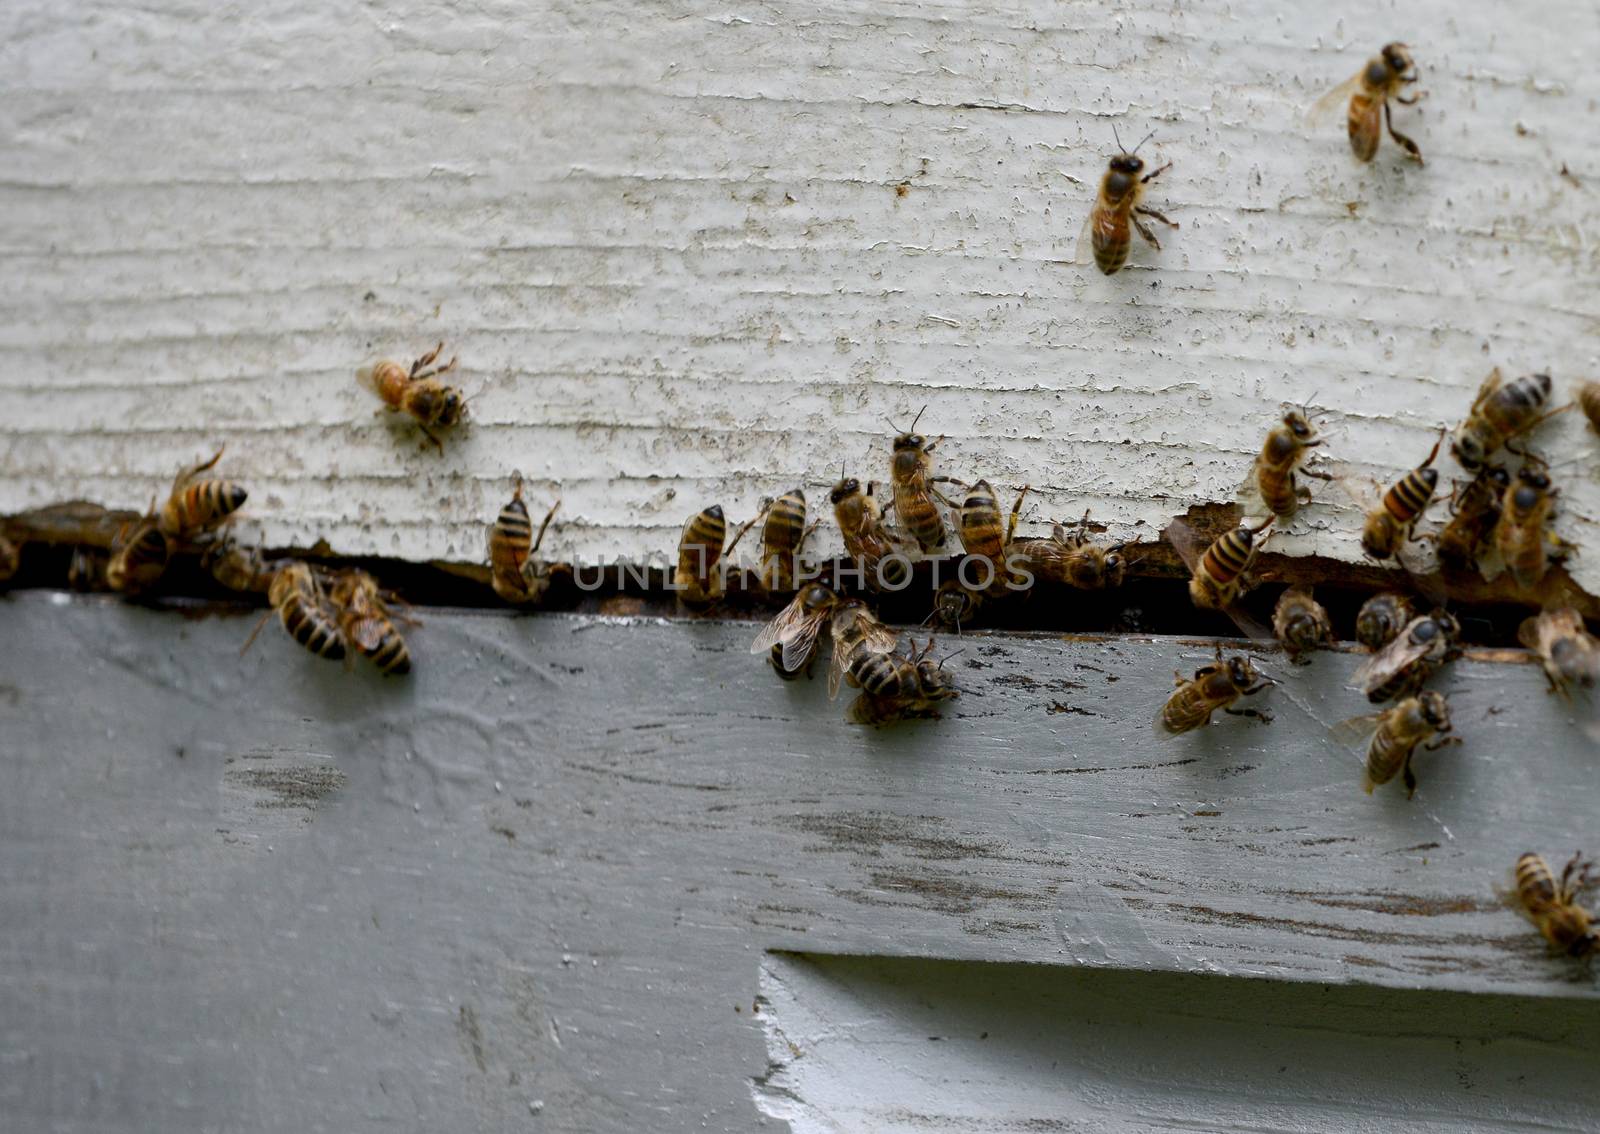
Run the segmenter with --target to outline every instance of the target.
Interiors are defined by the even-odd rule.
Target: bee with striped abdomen
[[[155,518],[148,516],[138,522],[124,525],[113,540],[104,579],[114,591],[130,594],[136,594],[147,590],[160,580],[166,569],[171,555],[171,543]]]
[[[1399,557],[1401,550],[1410,539],[1414,526],[1433,499],[1438,480],[1438,470],[1432,466],[1443,439],[1443,431],[1424,462],[1404,475],[1385,492],[1379,505],[1367,514],[1360,543],[1366,554],[1380,561]]]
[[[1103,547],[1092,542],[1088,536],[1089,514],[1087,510],[1073,532],[1059,524],[1054,524],[1049,538],[1016,541],[1017,563],[1042,579],[1088,590],[1120,587],[1124,583],[1127,560],[1120,547]]]
[[[1117,141],[1119,152],[1111,158],[1100,184],[1096,200],[1085,223],[1075,258],[1081,264],[1085,243],[1092,245],[1095,263],[1105,275],[1114,274],[1126,264],[1131,244],[1131,228],[1136,228],[1142,237],[1160,251],[1159,241],[1140,217],[1147,216],[1175,229],[1180,226],[1160,213],[1142,204],[1146,184],[1171,167],[1170,161],[1145,175],[1143,161],[1135,152],[1152,136],[1152,132],[1131,152],[1123,149],[1118,136]]]
[[[1583,617],[1571,606],[1544,611],[1519,625],[1518,636],[1520,643],[1537,654],[1550,684],[1550,690],[1570,697],[1571,686],[1593,687],[1600,678],[1600,643],[1588,632]]]
[[[489,529],[488,544],[492,586],[498,596],[508,603],[519,604],[535,601],[543,595],[550,582],[549,566],[534,557],[561,501],[556,501],[546,514],[535,537],[530,516],[523,498],[523,487],[520,477],[516,481],[513,497],[502,509]]]
[[[883,523],[881,509],[872,491],[863,491],[857,478],[843,476],[830,492],[830,499],[843,539],[846,552],[862,575],[864,584],[871,590],[898,590],[910,580],[910,563],[898,549],[895,538]]]
[[[1376,727],[1368,741],[1361,783],[1364,792],[1371,794],[1375,786],[1389,782],[1400,773],[1409,798],[1414,796],[1417,782],[1412,766],[1413,756],[1419,747],[1430,752],[1449,744],[1460,744],[1460,738],[1452,735],[1448,701],[1443,694],[1429,690],[1406,698],[1387,710],[1375,715],[1358,718],[1335,727],[1335,735],[1345,738],[1364,733],[1375,721]]]
[[[1518,472],[1516,481],[1505,489],[1498,522],[1494,530],[1493,542],[1503,564],[1519,588],[1530,590],[1542,583],[1552,559],[1565,554],[1566,544],[1549,529],[1559,490],[1552,487],[1550,477],[1542,465],[1525,465]]]
[[[959,692],[942,663],[929,658],[935,641],[931,637],[920,651],[913,645],[909,653],[867,654],[860,659],[853,673],[862,691],[847,709],[846,719],[854,724],[881,725],[907,719],[938,719],[938,703],[957,697]]]
[[[1451,518],[1434,538],[1439,563],[1448,570],[1462,572],[1474,569],[1480,555],[1490,544],[1500,517],[1504,495],[1511,482],[1510,474],[1502,466],[1483,464],[1471,481],[1453,493],[1450,508]]]
[[[1566,865],[1558,881],[1545,859],[1533,851],[1519,856],[1514,873],[1514,889],[1506,898],[1536,927],[1552,949],[1575,958],[1587,958],[1600,947],[1600,934],[1591,915],[1576,901],[1582,893],[1600,884],[1581,852],[1576,853]]]
[[[411,660],[405,641],[394,624],[387,600],[392,597],[383,592],[370,574],[358,569],[347,569],[336,577],[328,595],[331,606],[337,612],[338,624],[345,639],[359,652],[371,661],[386,675],[402,675],[410,672]]]
[[[704,607],[720,599],[724,592],[725,579],[720,568],[727,532],[725,516],[720,505],[713,505],[692,516],[683,529],[673,581],[679,602],[692,607]]]
[[[268,591],[269,611],[263,620],[275,612],[290,637],[313,654],[329,660],[340,660],[346,658],[346,641],[336,612],[329,602],[320,573],[305,562],[291,561],[274,570]],[[243,648],[247,651],[261,627],[259,623]]]
[[[1257,537],[1274,522],[1275,518],[1270,516],[1257,527],[1234,527],[1225,532],[1200,551],[1197,537],[1184,521],[1174,519],[1165,532],[1169,541],[1192,572],[1188,590],[1193,604],[1200,609],[1226,611],[1250,637],[1270,637],[1271,633],[1237,608],[1237,600],[1255,584],[1249,573],[1259,551]]]
[[[983,601],[984,593],[968,586],[958,577],[943,581],[936,592],[934,608],[923,624],[935,619],[943,629],[949,632],[960,633],[963,622],[970,620]]]
[[[829,587],[813,581],[801,588],[789,605],[764,627],[750,648],[753,654],[767,653],[774,670],[780,678],[791,680],[813,660],[816,642],[823,628],[831,619],[839,601],[837,596]]]
[[[263,593],[269,590],[277,569],[267,564],[258,549],[242,549],[229,537],[225,536],[208,545],[202,557],[202,564],[220,585],[230,590],[248,593]]]
[[[158,522],[163,533],[175,542],[187,541],[223,522],[242,506],[249,494],[238,482],[217,478],[200,479],[200,475],[214,467],[223,455],[225,447],[220,447],[212,458],[184,469],[176,477],[168,499],[160,511]]]
[[[1284,520],[1292,518],[1301,504],[1310,502],[1310,489],[1297,481],[1297,471],[1307,476],[1326,480],[1332,478],[1329,474],[1301,467],[1311,449],[1323,444],[1313,425],[1302,410],[1288,409],[1283,416],[1281,425],[1270,430],[1256,459],[1241,495],[1246,504],[1246,515],[1254,514],[1250,505],[1258,502],[1267,513]]]
[[[1460,626],[1454,616],[1443,610],[1414,618],[1396,638],[1357,667],[1352,676],[1355,686],[1363,691],[1370,702],[1377,703],[1414,693],[1435,673],[1450,661],[1460,656],[1459,640]]]
[[[440,380],[439,376],[455,369],[458,359],[453,356],[448,363],[434,365],[443,347],[442,341],[431,351],[414,361],[409,369],[396,362],[385,360],[360,368],[357,372],[357,381],[378,396],[389,410],[403,412],[417,421],[423,433],[443,453],[443,443],[432,429],[453,427],[466,417],[466,398],[459,389]]]
[[[1313,598],[1310,587],[1294,586],[1284,590],[1274,609],[1273,628],[1276,636],[1285,649],[1291,664],[1310,664],[1302,655],[1333,643],[1334,636],[1331,620],[1325,608]]]
[[[1489,458],[1510,441],[1566,407],[1548,413],[1543,412],[1552,395],[1552,380],[1549,374],[1531,374],[1506,382],[1496,367],[1480,387],[1467,418],[1452,435],[1451,452],[1467,472],[1477,472]]]
[[[894,511],[898,523],[927,554],[944,546],[946,535],[940,503],[951,504],[934,486],[935,481],[949,482],[950,478],[933,476],[931,455],[943,437],[931,442],[914,431],[926,405],[913,421],[911,427],[894,438],[891,462],[891,481]]]
[[[1386,123],[1390,135],[1419,165],[1423,160],[1419,147],[1413,140],[1395,130],[1392,123],[1391,101],[1407,106],[1415,104],[1419,96],[1405,97],[1401,94],[1406,86],[1416,82],[1418,77],[1408,47],[1401,43],[1390,43],[1368,61],[1358,73],[1320,98],[1310,111],[1313,119],[1348,101],[1346,115],[1348,136],[1352,152],[1359,161],[1368,162],[1374,157],[1381,138],[1382,126]]]
[[[1030,488],[1024,486],[1017,496],[1007,522],[1003,526],[998,498],[986,480],[980,480],[969,492],[961,505],[959,515],[959,533],[962,545],[968,556],[987,564],[983,579],[973,584],[975,589],[981,591],[993,590],[1012,578],[1007,562],[1013,543],[1022,505]]]
[[[898,634],[880,622],[863,601],[856,599],[845,599],[837,602],[832,615],[831,628],[833,647],[829,675],[829,700],[836,698],[842,681],[854,686],[860,685],[854,670],[872,655],[893,653],[898,641]]]
[[[1176,689],[1165,702],[1158,715],[1158,725],[1167,735],[1178,735],[1209,724],[1212,715],[1219,709],[1231,715],[1254,717],[1264,723],[1271,723],[1271,713],[1250,708],[1236,709],[1232,707],[1240,698],[1260,692],[1275,683],[1261,674],[1247,657],[1236,655],[1224,661],[1219,645],[1214,663],[1198,669],[1190,680],[1175,672]]]
[[[1576,399],[1577,403],[1593,428],[1600,432],[1600,382],[1591,380],[1583,382],[1579,389]]]
[[[1414,603],[1409,597],[1395,592],[1381,592],[1366,600],[1358,612],[1356,622],[1356,639],[1369,650],[1376,652],[1395,640],[1416,615]]]
[[[800,567],[800,555],[805,542],[821,521],[807,522],[807,503],[802,490],[798,487],[772,501],[764,509],[765,521],[763,525],[760,563],[762,584],[769,594],[783,594],[795,591]]]

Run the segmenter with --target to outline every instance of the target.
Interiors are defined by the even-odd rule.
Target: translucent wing
[[[764,627],[750,647],[750,653],[758,655],[766,653],[775,645],[783,642],[805,615],[799,595]]]
[[[826,613],[813,613],[805,616],[799,621],[784,640],[781,658],[783,669],[787,672],[794,672],[803,666],[811,654],[823,624],[826,620]]]
[[[1272,513],[1262,496],[1259,486],[1259,457],[1252,464],[1248,474],[1238,487],[1235,498],[1240,506],[1245,522],[1258,523]]]
[[[1383,715],[1383,711],[1359,715],[1343,720],[1329,727],[1328,734],[1335,744],[1348,748],[1358,748],[1364,753]]]
[[[1092,249],[1092,229],[1094,214],[1092,208],[1085,219],[1076,243],[1073,258],[1073,263],[1081,265],[1093,264],[1094,260]]]
[[[1209,545],[1203,542],[1199,534],[1182,519],[1174,518],[1163,532],[1164,536],[1184,562],[1192,575],[1198,573],[1199,565]],[[1246,638],[1270,641],[1275,639],[1275,635],[1269,627],[1234,603],[1223,609],[1233,621]]]
[[[1411,626],[1422,619],[1417,619],[1407,626],[1396,639],[1363,661],[1352,674],[1352,682],[1364,692],[1370,692],[1396,673],[1428,652],[1431,642],[1411,642]]]
[[[1348,102],[1350,97],[1360,88],[1364,68],[1319,98],[1306,110],[1305,119],[1308,123],[1326,122],[1333,112],[1344,107]]]
[[[868,653],[892,653],[898,642],[898,634],[882,624],[860,604],[848,605],[835,615],[833,639],[834,643],[829,675],[829,699],[836,699],[841,684],[857,651]]]

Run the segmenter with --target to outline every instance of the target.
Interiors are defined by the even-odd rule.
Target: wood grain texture
[[[202,1128],[347,1129],[393,1121],[435,1130],[469,1112],[505,1129],[541,1100],[553,1129],[627,1131],[652,1114],[667,1127],[752,1128],[751,1084],[769,1069],[761,1029],[749,1014],[764,950],[867,954],[1523,996],[1588,1003],[1600,993],[1590,972],[1557,958],[1492,892],[1525,848],[1562,856],[1591,837],[1596,756],[1533,666],[1462,662],[1447,677],[1464,746],[1419,762],[1420,793],[1358,790],[1358,755],[1330,744],[1323,725],[1359,711],[1359,697],[1343,688],[1355,658],[1329,654],[1262,699],[1278,713],[1272,726],[1230,719],[1199,735],[1158,742],[1149,723],[1173,677],[1210,653],[1201,643],[972,636],[957,671],[964,692],[949,720],[878,732],[848,725],[820,682],[779,683],[747,649],[756,626],[431,611],[410,638],[418,670],[405,681],[314,659],[272,626],[240,660],[250,617],[182,620],[122,603],[29,592],[0,603],[0,709],[4,714],[0,920],[0,1108],[39,1129]]]
[[[250,511],[265,541],[425,559],[481,559],[483,528],[522,471],[534,502],[565,501],[550,551],[578,561],[666,552],[685,517],[713,499],[738,518],[795,483],[821,487],[844,461],[860,474],[886,475],[886,415],[903,421],[924,404],[947,472],[1033,486],[1040,502],[1029,528],[1091,508],[1119,537],[1148,536],[1191,503],[1230,498],[1281,401],[1317,398],[1355,471],[1386,479],[1424,454],[1438,426],[1459,418],[1489,366],[1553,370],[1560,388],[1595,370],[1597,106],[1592,10],[1574,0],[1545,7],[1536,21],[1434,0],[1357,17],[1308,3],[1243,2],[1220,8],[1087,4],[830,3],[788,8],[616,3],[460,6],[407,0],[348,11],[278,0],[241,19],[192,0],[126,5],[18,0],[0,12],[0,128],[9,162],[0,186],[1,512],[72,497],[142,508],[181,464],[228,442],[227,469],[253,487]],[[1115,125],[1175,164],[1150,197],[1184,227],[1113,279],[1071,261]],[[1430,97],[1400,117],[1429,160],[1418,169],[1387,143],[1369,168],[1351,161],[1338,121],[1308,134],[1299,112],[1392,37],[1412,44]],[[441,337],[460,352],[475,421],[440,459],[380,416],[351,374],[371,357],[415,355]],[[1572,414],[1549,429],[1548,448],[1577,462],[1562,472],[1567,537],[1591,545],[1600,505],[1592,443]],[[1274,546],[1351,557],[1356,509],[1331,491]],[[1600,592],[1600,556],[1576,563],[1578,581]]]

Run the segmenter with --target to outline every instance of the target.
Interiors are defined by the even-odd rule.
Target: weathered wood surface
[[[1552,370],[1561,386],[1596,370],[1597,31],[1589,3],[1556,0],[1534,18],[1436,0],[1362,14],[1262,0],[1219,6],[849,2],[774,9],[695,4],[461,5],[401,0],[350,12],[277,0],[240,19],[198,1],[13,0],[0,11],[0,126],[8,161],[0,187],[1,513],[71,497],[142,508],[181,464],[225,441],[266,542],[416,558],[479,559],[482,529],[522,470],[537,502],[564,499],[551,551],[581,561],[668,551],[684,518],[712,500],[745,517],[763,495],[830,480],[843,460],[866,476],[886,473],[886,415],[902,422],[924,404],[946,471],[1035,487],[1038,524],[1092,508],[1117,537],[1148,536],[1191,503],[1229,499],[1281,401],[1316,398],[1355,468],[1385,477],[1423,456],[1438,425],[1459,418],[1489,366]],[[1366,169],[1351,161],[1337,119],[1309,135],[1299,112],[1394,37],[1412,44],[1430,97],[1400,117],[1429,164],[1402,163],[1389,142]],[[1109,281],[1073,255],[1117,125],[1173,167],[1151,194],[1183,227]],[[373,356],[417,353],[441,337],[459,350],[476,420],[441,459],[377,416],[351,372]],[[1582,461],[1563,473],[1566,536],[1591,547],[1600,503],[1591,443],[1573,414],[1551,428],[1547,448]],[[1328,493],[1277,546],[1351,556],[1358,517],[1341,495]],[[1600,555],[1577,563],[1578,580],[1600,592]]]
[[[1464,747],[1421,760],[1416,801],[1396,788],[1360,793],[1357,755],[1331,746],[1323,727],[1361,709],[1342,685],[1356,659],[1329,654],[1265,696],[1276,723],[1229,720],[1200,735],[1157,742],[1148,722],[1182,667],[1210,654],[1202,643],[971,636],[955,665],[965,692],[950,720],[876,732],[847,725],[820,681],[781,684],[746,650],[756,626],[431,611],[411,638],[419,669],[408,681],[317,661],[271,627],[241,660],[250,618],[183,619],[115,602],[31,593],[0,601],[4,784],[0,797],[0,1109],[30,1129],[351,1129],[395,1121],[440,1130],[474,1113],[486,1129],[521,1128],[536,1101],[551,1130],[754,1128],[751,1085],[768,1071],[760,1025],[749,1014],[765,949],[1034,963],[1080,970],[1151,971],[1594,1001],[1594,975],[1556,958],[1492,890],[1524,848],[1562,855],[1588,840],[1600,761],[1535,667],[1463,662],[1447,678]]]

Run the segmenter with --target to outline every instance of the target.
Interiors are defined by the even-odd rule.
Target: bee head
[[[861,489],[859,480],[852,477],[845,477],[838,482],[830,492],[830,503],[837,504],[848,497],[859,493]]]
[[[1446,729],[1449,725],[1448,703],[1443,694],[1428,689],[1419,695],[1419,705],[1422,716],[1431,725],[1438,729]]]
[[[444,420],[451,422],[459,420],[462,415],[465,405],[464,400],[460,392],[452,388],[447,391],[444,396]]]
[[[1481,475],[1498,489],[1503,490],[1511,485],[1510,474],[1503,466],[1486,466],[1482,471]]]
[[[1383,62],[1394,75],[1402,75],[1410,71],[1414,64],[1407,45],[1400,43],[1390,43],[1382,49],[1381,55]],[[1379,82],[1388,76],[1379,76]]]
[[[1484,444],[1475,429],[1471,428],[1471,422],[1466,422],[1458,428],[1452,438],[1451,446],[1452,452],[1459,464],[1468,472],[1476,472],[1484,463],[1486,456]]]
[[[912,433],[904,433],[897,436],[893,443],[893,447],[896,452],[907,450],[920,450],[926,445],[926,439],[923,435]]]
[[[1518,473],[1518,479],[1523,485],[1541,492],[1550,489],[1550,480],[1547,474],[1540,469],[1524,466]],[[1522,493],[1519,489],[1519,501]]]
[[[1236,656],[1228,660],[1227,664],[1230,681],[1238,687],[1246,687],[1252,684],[1256,675],[1254,669],[1249,660],[1241,656]]]

